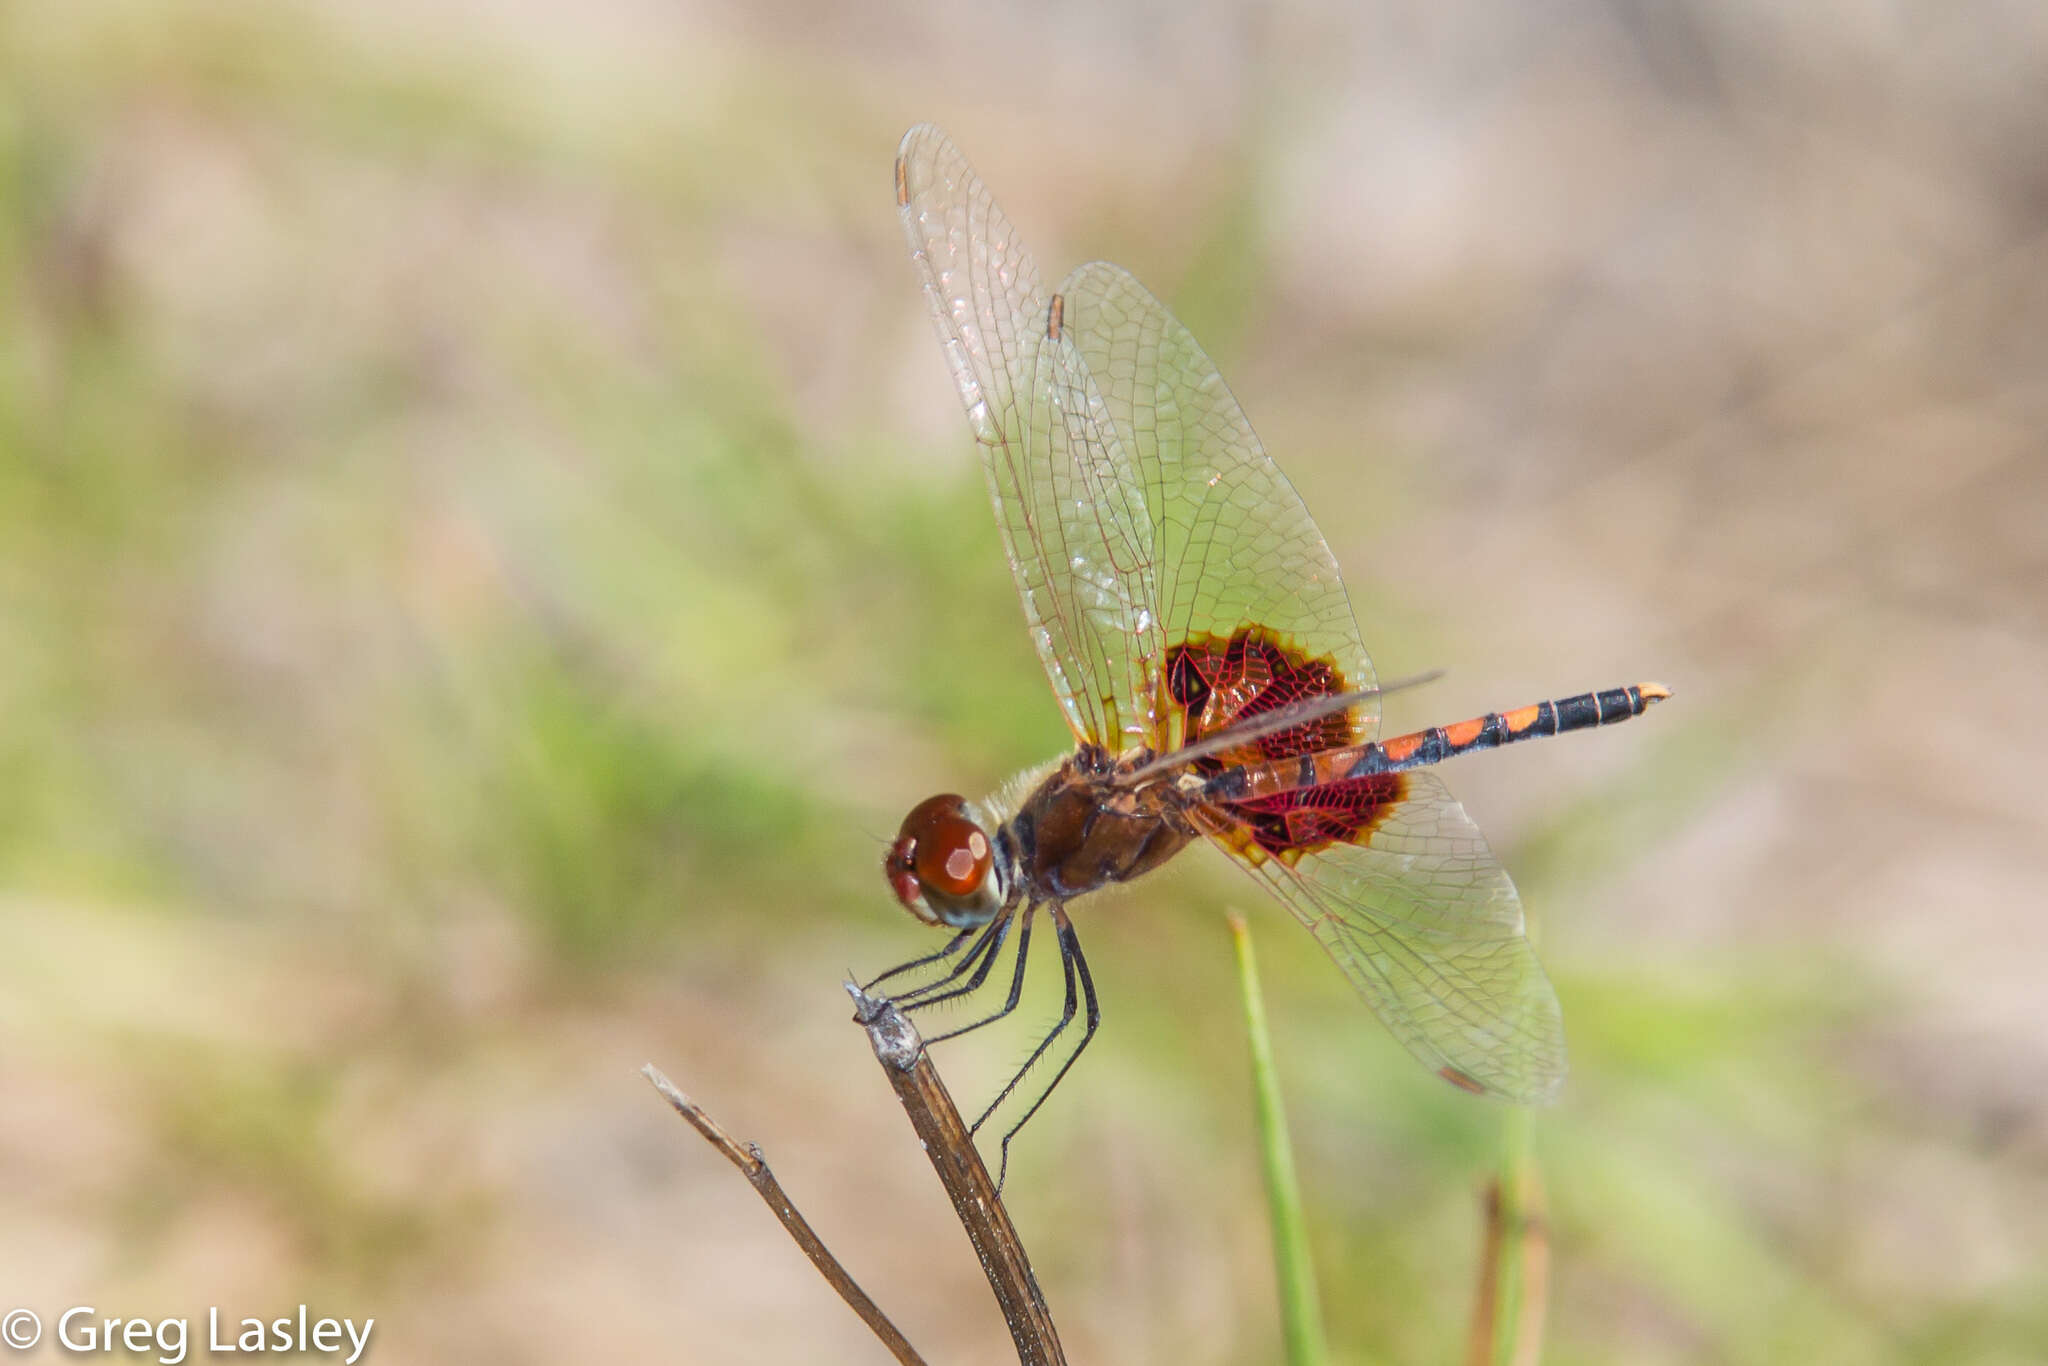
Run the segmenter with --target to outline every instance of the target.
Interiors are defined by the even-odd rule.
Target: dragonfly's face
[[[958,794],[942,794],[919,803],[906,817],[885,861],[885,873],[896,898],[917,918],[927,924],[965,928],[985,923],[1003,906],[1003,890],[992,836],[972,806]]]

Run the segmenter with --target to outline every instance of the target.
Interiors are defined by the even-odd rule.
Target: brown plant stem
[[[735,1141],[698,1105],[650,1063],[641,1070],[666,1101],[709,1142],[735,1164],[821,1274],[903,1366],[926,1366],[919,1354],[844,1269],[786,1196],[757,1145]]]
[[[1535,1366],[1541,1357],[1546,1321],[1550,1248],[1540,1183],[1532,1170],[1518,1170],[1513,1189],[1505,1189],[1499,1179],[1490,1180],[1484,1192],[1484,1239],[1480,1259],[1480,1275],[1466,1354],[1467,1366]],[[1513,1282],[1513,1295],[1504,1294],[1507,1279]],[[1502,1276],[1504,1266],[1512,1272],[1509,1279]]]
[[[1483,1197],[1483,1243],[1479,1259],[1479,1280],[1466,1353],[1466,1366],[1487,1366],[1494,1360],[1502,1217],[1500,1186],[1497,1179],[1488,1182]]]
[[[912,1124],[971,1242],[1013,1337],[1021,1366],[1065,1366],[1063,1348],[1019,1237],[966,1127],[912,1024],[886,998],[869,998],[850,982],[846,986],[855,1003],[855,1019],[866,1028],[874,1052]]]

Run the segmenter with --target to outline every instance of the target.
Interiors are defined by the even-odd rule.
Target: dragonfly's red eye
[[[981,888],[993,863],[993,848],[989,837],[968,815],[963,797],[946,793],[920,803],[905,817],[896,847],[909,866],[907,870],[923,888],[949,898],[966,898]]]

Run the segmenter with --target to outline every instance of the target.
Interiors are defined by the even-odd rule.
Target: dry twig
[[[651,1063],[641,1069],[660,1094],[708,1141],[738,1167],[818,1270],[903,1366],[925,1366],[923,1359],[845,1270],[785,1195],[757,1145],[736,1142],[699,1106],[675,1086]]]
[[[848,982],[858,1021],[867,1030],[872,1048],[948,1194],[982,1266],[1013,1337],[1021,1366],[1066,1366],[1057,1334],[1020,1240],[965,1125],[925,1051],[923,1040],[905,1017],[886,998],[870,998]],[[649,1063],[642,1071],[672,1107],[743,1173],[818,1270],[903,1366],[924,1366],[922,1358],[838,1262],[785,1195],[757,1146],[734,1141],[705,1111]]]
[[[1010,1328],[1022,1366],[1065,1366],[1063,1349],[1019,1237],[965,1125],[935,1069],[914,1026],[887,999],[867,997],[850,981],[846,986],[855,1003],[855,1019],[867,1029],[871,1044],[954,1206]]]

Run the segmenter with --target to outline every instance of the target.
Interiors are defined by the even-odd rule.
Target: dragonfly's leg
[[[952,983],[973,970],[999,946],[1008,929],[999,916],[979,931],[979,937],[954,965],[950,971],[934,979],[903,991],[894,998],[900,1006],[906,1007],[915,1003],[920,997]]]
[[[1006,1178],[1009,1144],[1051,1095],[1094,1037],[1100,1022],[1099,1002],[1089,969],[1072,926],[1062,907],[1055,905],[1053,910],[1067,983],[1066,1008],[1061,1020],[1025,1067],[1025,1072],[1071,1019],[1074,1011],[1074,982],[1077,969],[1085,1005],[1086,1022],[1081,1040],[1039,1096],[1001,1139],[997,1186],[998,1195]],[[975,1125],[976,1130],[989,1117],[986,1111]],[[1021,1070],[1010,1086],[1014,1087],[1023,1074]]]
[[[1066,932],[1062,931],[1061,958],[1064,978],[1065,1000],[1061,1016],[1007,1083],[969,1127],[970,1133],[977,1133],[994,1113],[1012,1094],[1072,1020],[1079,1009],[1074,966],[1065,948]],[[1064,913],[1055,907],[1054,915],[1061,918]]]
[[[928,1045],[948,1040],[998,1021],[1013,1012],[1019,1004],[1025,979],[1033,915],[1037,909],[1035,904],[1026,906],[1020,921],[1016,954],[1016,966],[1006,1002],[1000,1009],[983,1018],[927,1039]]]
[[[982,927],[969,927],[961,932],[944,947],[936,952],[906,962],[886,971],[863,985],[861,989],[864,995],[872,994],[877,986],[892,978],[950,957],[962,948]]]
[[[979,990],[986,980],[999,956],[1012,922],[1012,914],[1005,912],[999,915],[982,942],[978,943],[955,969],[945,977],[896,999],[895,1004],[906,1014],[961,997]],[[942,991],[938,989],[956,980],[977,957],[980,961],[973,968],[972,974],[964,984]]]

